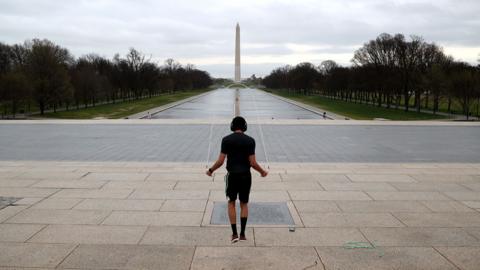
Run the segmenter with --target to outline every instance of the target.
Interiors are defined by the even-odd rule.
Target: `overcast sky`
[[[209,72],[216,77],[233,77],[235,24],[239,21],[241,29],[242,77],[247,77],[254,73],[258,76],[265,76],[275,67],[307,61],[318,65],[322,60],[332,59],[343,65],[349,65],[355,49],[384,32],[423,36],[427,41],[437,43],[457,59],[476,64],[480,51],[480,0],[474,0],[414,0],[302,0],[290,1],[246,0],[229,1],[224,0],[50,0],[0,0],[0,41],[8,44],[19,43],[32,38],[46,38],[66,47],[77,57],[92,52],[111,58],[115,53],[125,54],[129,48],[133,47],[148,55],[161,65],[166,58],[173,58],[184,64],[190,63]]]

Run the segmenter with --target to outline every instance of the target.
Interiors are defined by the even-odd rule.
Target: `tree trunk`
[[[429,96],[428,91],[426,95],[425,105],[425,109],[427,109],[428,111],[429,101]]]
[[[477,100],[476,113],[477,119],[479,116],[479,110],[480,100],[480,96]]]
[[[14,99],[12,102],[12,113],[14,119],[16,114],[17,108],[17,103]]]
[[[466,120],[469,120],[469,106],[470,108],[469,104],[470,106],[469,102],[469,98],[468,95],[465,99],[464,105],[464,109],[466,116]]]
[[[410,97],[407,89],[406,91],[405,89],[404,94],[404,101],[405,111],[408,112],[409,110],[409,103]]]
[[[416,91],[415,96],[415,103],[416,111],[419,112],[420,112],[421,106],[421,93],[420,91]]]

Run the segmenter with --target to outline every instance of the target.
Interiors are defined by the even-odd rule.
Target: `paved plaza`
[[[325,269],[477,269],[480,264],[480,164],[439,163],[334,163],[271,163],[268,178],[254,177],[251,201],[267,203],[280,202],[286,203],[294,223],[295,231],[291,232],[291,225],[273,225],[251,224],[247,230],[248,241],[231,245],[229,241],[230,229],[228,225],[211,225],[214,202],[225,202],[222,170],[212,178],[202,174],[206,167],[198,163],[100,162],[5,162],[0,162],[0,196],[19,198],[15,203],[0,210],[0,268],[18,267],[49,269]]]
[[[320,270],[383,269],[387,270],[436,269],[479,270],[480,261],[480,125],[475,123],[447,122],[409,122],[325,120],[316,113],[258,91],[237,92],[224,88],[155,113],[152,119],[72,121],[66,120],[20,121],[0,122],[0,269],[260,269],[316,269]],[[203,173],[218,155],[221,137],[228,133],[228,122],[236,110],[245,114],[250,123],[248,133],[256,139],[258,160],[271,171],[267,178],[253,177],[250,216],[245,242],[230,244],[231,231],[225,215],[224,166],[210,178]],[[241,102],[235,106],[237,96]]]

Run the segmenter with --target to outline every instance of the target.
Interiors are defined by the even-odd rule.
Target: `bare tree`
[[[34,39],[31,44],[27,65],[29,76],[32,80],[33,92],[34,97],[37,102],[42,115],[48,105],[55,110],[58,105],[70,87],[70,79],[67,71],[68,65],[72,65],[73,59],[67,49],[61,47],[47,40],[42,40]]]

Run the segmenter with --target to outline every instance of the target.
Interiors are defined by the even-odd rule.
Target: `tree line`
[[[212,79],[207,72],[197,69],[192,64],[184,66],[172,59],[165,60],[165,64],[160,66],[145,55],[132,47],[124,57],[117,54],[111,59],[94,54],[88,54],[77,59],[66,49],[48,40],[33,39],[20,44],[9,45],[0,42],[0,103],[3,107],[2,115],[13,114],[24,111],[30,111],[30,106],[36,106],[42,115],[47,110],[57,111],[59,107],[68,110],[81,108],[106,103],[111,103],[154,96],[168,92],[206,88],[212,84]]]
[[[414,110],[419,112],[423,109],[429,109],[435,113],[439,111],[441,103],[448,112],[452,112],[452,102],[457,102],[460,106],[463,114],[469,117],[475,108],[478,116],[478,108],[480,101],[480,66],[474,66],[464,62],[457,61],[444,53],[442,48],[434,43],[426,42],[422,37],[412,36],[407,40],[403,34],[392,35],[384,33],[366,43],[362,47],[355,51],[349,67],[344,67],[331,60],[324,61],[318,66],[308,63],[301,63],[295,66],[284,66],[274,70],[261,81],[266,87],[274,89],[289,89],[295,93],[308,94],[319,94],[327,97],[349,101],[388,107],[403,107],[405,111]]]

